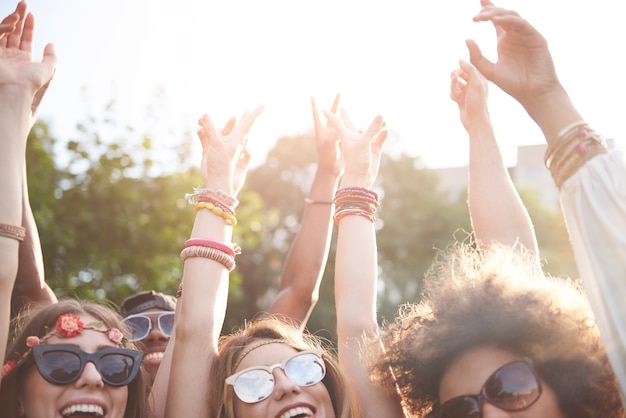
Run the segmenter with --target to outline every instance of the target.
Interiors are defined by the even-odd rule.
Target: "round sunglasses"
[[[129,341],[137,341],[145,339],[150,333],[152,329],[152,321],[149,315],[143,314],[134,314],[136,315],[131,315],[123,319],[123,321],[129,328],[131,335],[127,337]],[[158,314],[156,323],[158,328],[165,336],[170,337],[171,335],[174,324],[174,320],[175,312],[165,312]]]
[[[136,376],[140,368],[143,352],[131,349],[114,347],[102,349],[94,353],[87,353],[73,345],[55,344],[32,346],[33,355],[36,366],[41,376],[47,381],[53,384],[64,385],[74,382],[79,379],[87,363],[90,362],[94,364],[104,383],[115,387],[128,385]]]
[[[453,398],[434,408],[432,416],[438,418],[482,418],[482,401],[485,400],[500,409],[510,412],[522,411],[533,405],[540,397],[542,393],[541,384],[529,361],[525,359],[520,359],[504,365],[498,369],[487,378],[478,395],[465,395]]]
[[[300,352],[278,364],[267,366],[257,366],[245,369],[228,377],[225,381],[226,384],[232,386],[237,397],[242,401],[246,403],[255,403],[263,400],[270,396],[273,391],[275,384],[275,379],[273,373],[274,369],[279,368],[284,371],[285,375],[294,383],[300,386],[311,386],[319,382],[324,378],[326,371],[326,367],[322,357],[323,350],[319,349]]]

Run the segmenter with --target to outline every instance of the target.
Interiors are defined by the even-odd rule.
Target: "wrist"
[[[357,187],[369,189],[372,187],[372,182],[368,176],[362,176],[350,174],[346,173],[341,180],[340,184],[340,188]]]
[[[574,106],[569,96],[563,87],[559,87],[533,99],[532,100],[522,104],[529,115],[541,129],[548,142],[557,136],[560,130],[573,123],[582,120],[581,116]]]

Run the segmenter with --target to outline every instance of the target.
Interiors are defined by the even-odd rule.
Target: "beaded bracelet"
[[[14,239],[20,241],[24,241],[26,234],[26,229],[21,226],[17,226],[1,223],[0,224],[0,236]]]
[[[191,238],[185,242],[184,246],[185,248],[193,246],[200,246],[212,248],[222,251],[228,254],[233,257],[241,253],[241,248],[237,245],[233,243],[230,247],[228,244],[210,239],[204,238]]]
[[[185,199],[191,204],[195,203],[195,199],[199,196],[203,195],[210,196],[214,198],[225,205],[225,206],[234,208],[238,205],[239,201],[235,198],[224,192],[216,189],[202,188],[197,187],[193,189],[193,193],[185,195]]]
[[[221,264],[230,272],[235,268],[235,258],[226,252],[214,248],[202,246],[191,246],[183,249],[180,254],[181,259],[184,261],[189,258],[200,257],[211,259]]]
[[[375,214],[379,205],[378,196],[376,193],[369,189],[357,187],[342,188],[336,192],[334,201],[336,208],[333,220],[337,225],[344,216],[355,215],[365,217],[373,223],[376,221]]]
[[[197,212],[201,209],[208,209],[216,215],[222,217],[225,221],[227,225],[234,226],[238,223],[236,217],[211,203],[212,202],[199,202],[194,205]]]

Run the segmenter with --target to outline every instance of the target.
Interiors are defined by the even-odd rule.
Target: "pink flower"
[[[115,328],[112,328],[108,330],[107,335],[110,341],[114,342],[119,344],[123,339],[124,337],[122,333],[119,329]]]
[[[38,337],[34,336],[28,336],[26,340],[26,344],[28,347],[32,347],[36,346],[40,344],[40,340]]]
[[[60,337],[67,338],[71,338],[76,336],[81,333],[84,325],[79,316],[69,313],[59,316],[59,317],[56,323],[56,331],[59,333]]]
[[[1,377],[3,378],[7,375],[12,371],[16,364],[15,361],[9,360],[11,361],[7,361],[2,367],[2,372]]]

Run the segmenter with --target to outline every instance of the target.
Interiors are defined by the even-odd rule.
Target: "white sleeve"
[[[608,153],[597,156],[586,163],[581,169],[565,182],[561,189],[561,203],[580,275],[592,308],[606,348],[608,356],[619,382],[623,399],[626,399],[626,162],[619,151],[612,150]]]

